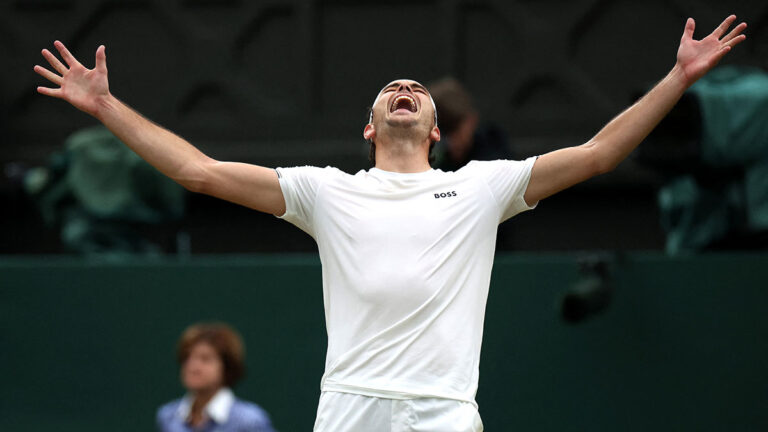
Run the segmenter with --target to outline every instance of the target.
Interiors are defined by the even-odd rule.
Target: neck
[[[386,171],[402,173],[414,173],[427,171],[431,169],[428,159],[429,141],[418,143],[406,138],[399,138],[395,137],[376,145],[376,168]]]
[[[208,389],[204,389],[198,390],[193,392],[193,401],[191,409],[191,415],[193,418],[197,418],[201,415],[204,408],[206,406],[219,390],[221,388],[216,388]]]

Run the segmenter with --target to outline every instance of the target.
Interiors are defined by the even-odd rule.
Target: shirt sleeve
[[[155,418],[155,423],[156,431],[159,432],[164,432],[164,424],[163,420],[161,416],[161,408],[157,410]]]
[[[277,432],[273,426],[269,416],[263,409],[259,409],[259,415],[257,420],[254,425],[253,432]]]
[[[477,161],[473,161],[467,166],[475,170],[488,186],[499,207],[500,214],[499,223],[504,221],[522,212],[536,208],[538,201],[530,206],[524,201],[524,195],[527,189],[533,166],[538,156],[533,156],[521,161],[511,160]]]
[[[331,178],[337,175],[340,171],[334,168],[328,167],[323,168],[308,166],[276,169],[280,185],[285,202],[286,210],[284,214],[277,217],[288,221],[314,237],[314,213],[315,203],[318,191],[323,184]]]
[[[234,430],[238,432],[277,432],[272,423],[268,414],[264,409],[257,405],[249,402],[241,402],[235,413],[234,407],[229,416],[237,421],[233,423],[237,426]]]
[[[172,402],[159,407],[156,413],[156,428],[157,432],[167,432],[170,428],[170,421],[172,420],[172,416],[175,411],[176,405]]]

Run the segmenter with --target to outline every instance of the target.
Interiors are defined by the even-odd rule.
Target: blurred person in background
[[[758,68],[731,65],[717,68],[690,87],[675,107],[638,149],[635,156],[636,161],[654,168],[664,175],[665,183],[657,193],[662,225],[666,233],[666,251],[672,255],[714,250],[768,249],[768,120],[768,73]]]
[[[322,265],[328,349],[314,431],[340,432],[410,430],[481,432],[483,428],[475,398],[478,386],[481,341],[498,225],[521,212],[534,209],[539,201],[595,176],[610,172],[627,157],[681,98],[684,91],[716,65],[735,46],[744,40],[745,22],[728,31],[737,18],[732,14],[704,39],[693,40],[695,20],[688,18],[672,69],[650,92],[607,124],[589,142],[521,160],[474,161],[454,173],[435,170],[429,165],[430,152],[440,137],[434,102],[426,88],[414,80],[393,80],[378,93],[362,137],[370,142],[373,168],[351,175],[332,167],[267,168],[262,166],[213,160],[179,136],[151,122],[109,93],[105,46],[97,48],[95,69],[86,69],[59,40],[54,43],[67,66],[46,49],[42,53],[56,73],[37,65],[33,70],[59,87],[38,87],[39,93],[62,99],[100,120],[129,147],[159,170],[192,191],[204,193],[283,218],[311,235],[317,242]]]
[[[433,167],[445,171],[457,171],[472,161],[509,160],[515,159],[510,147],[506,132],[496,124],[481,121],[471,94],[457,79],[448,76],[427,84],[427,88],[435,101],[441,134],[441,139],[435,146]],[[498,229],[496,243],[497,250],[510,250],[514,248],[515,228],[512,224],[501,224]]]
[[[492,123],[481,123],[471,95],[463,85],[456,79],[452,77],[445,77],[426,85],[435,102],[441,134],[441,140],[436,146],[434,167],[446,171],[456,171],[473,160],[486,160],[509,159],[513,158],[506,135],[502,128]]]
[[[177,357],[180,367],[181,382],[188,392],[183,398],[172,401],[160,407],[157,413],[157,427],[160,432],[216,431],[221,432],[274,432],[268,414],[258,405],[237,398],[231,389],[244,375],[244,347],[240,336],[228,325],[220,323],[200,323],[188,327],[182,334],[177,347]]]
[[[100,125],[79,130],[67,138],[62,149],[51,155],[49,166],[33,168],[26,173],[24,180],[25,190],[35,201],[47,225],[58,229],[62,243],[68,251],[84,254],[115,257],[144,256],[158,256],[168,249],[169,239],[159,239],[152,235],[152,228],[162,226],[176,228],[185,214],[186,190],[160,173],[123,144],[106,128]]]

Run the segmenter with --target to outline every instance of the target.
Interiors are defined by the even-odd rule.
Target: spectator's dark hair
[[[441,132],[447,136],[454,132],[466,117],[476,112],[471,95],[462,85],[459,81],[451,77],[445,77],[426,85],[434,100],[437,107],[437,112],[441,125]]]
[[[212,346],[218,354],[223,364],[223,379],[225,387],[233,387],[245,375],[244,356],[244,347],[240,335],[228,325],[223,323],[198,323],[188,327],[182,334],[177,344],[177,358],[179,365],[183,365],[188,358],[193,347],[199,343],[204,342]]]
[[[369,152],[368,159],[374,167],[376,164],[375,158],[376,146],[374,142],[370,139],[365,140],[369,146]],[[436,142],[435,141],[431,141],[428,152],[428,161],[431,165],[435,160],[435,156],[433,150],[435,146]],[[369,122],[372,118],[372,107],[368,107],[367,112],[366,118]]]

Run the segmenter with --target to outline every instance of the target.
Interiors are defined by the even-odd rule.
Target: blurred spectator
[[[470,94],[459,81],[451,77],[445,77],[426,85],[436,103],[438,123],[441,133],[441,141],[437,143],[434,150],[435,160],[432,164],[434,168],[446,171],[456,171],[472,160],[514,159],[508,143],[506,133],[499,127],[490,123],[481,123]],[[496,243],[498,249],[513,250],[515,228],[514,224],[501,224],[498,228]]]
[[[147,228],[164,222],[177,221],[184,215],[186,190],[160,173],[123,144],[104,126],[82,129],[66,139],[63,151],[53,154],[48,166],[29,170],[25,176],[25,188],[36,202],[47,224],[60,228],[62,242],[69,251],[87,254],[160,254],[163,248],[145,235]]]
[[[659,190],[659,203],[663,227],[667,234],[666,250],[673,254],[711,249],[768,249],[768,116],[768,74],[759,69],[731,66],[715,69],[692,86],[670,114],[638,149],[636,159],[668,175],[667,183]]]
[[[204,324],[200,323],[191,326],[184,331],[178,343],[177,358],[181,368],[181,382],[188,392],[183,398],[168,403],[159,408],[157,415],[157,427],[160,432],[216,431],[221,432],[274,432],[268,414],[257,405],[237,398],[231,389],[244,375],[244,348],[240,336],[231,328],[225,324],[217,323]]]
[[[455,78],[446,77],[431,83],[427,86],[435,102],[437,109],[438,124],[441,132],[441,140],[437,145],[435,151],[436,160],[433,166],[444,171],[454,171],[462,167],[472,160],[484,160],[511,159],[512,155],[509,149],[506,135],[500,127],[490,124],[480,124],[479,117],[470,94]]]

